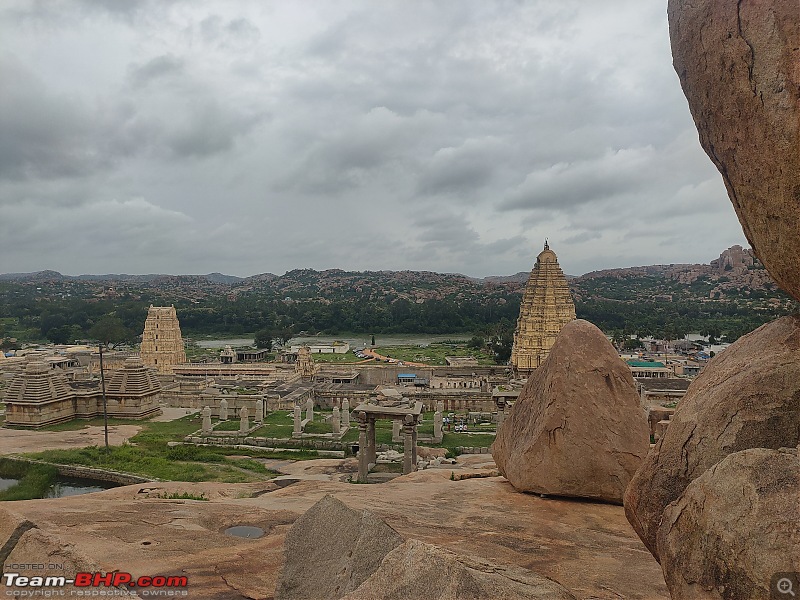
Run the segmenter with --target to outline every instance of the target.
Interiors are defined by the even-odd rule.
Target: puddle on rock
[[[228,528],[223,532],[227,535],[238,537],[253,539],[260,538],[265,534],[264,530],[258,527],[252,526],[239,525]]]

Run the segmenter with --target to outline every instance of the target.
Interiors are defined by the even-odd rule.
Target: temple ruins
[[[37,428],[78,418],[94,418],[103,415],[103,402],[100,382],[96,380],[84,381],[69,381],[64,373],[40,361],[27,363],[27,367],[12,380],[5,396],[6,409],[5,426]],[[116,370],[106,383],[107,416],[115,418],[143,419],[160,413],[160,403],[161,385],[153,372],[145,367],[140,359],[135,357],[127,359],[123,368]]]

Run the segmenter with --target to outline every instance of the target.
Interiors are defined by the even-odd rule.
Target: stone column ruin
[[[244,434],[248,433],[250,428],[249,423],[249,416],[247,407],[243,406],[240,410],[240,433]]]
[[[202,432],[204,435],[208,435],[212,432],[211,417],[211,408],[208,406],[204,406],[202,413]]]

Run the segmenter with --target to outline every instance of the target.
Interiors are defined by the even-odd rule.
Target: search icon
[[[793,589],[793,583],[791,579],[785,577],[778,580],[776,585],[777,589],[780,594],[789,595],[793,597],[797,597]]]

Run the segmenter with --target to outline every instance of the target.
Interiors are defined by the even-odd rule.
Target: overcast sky
[[[546,236],[567,273],[655,263],[707,262],[733,243],[747,245],[718,173],[704,154],[671,63],[665,0],[389,1],[338,2],[3,0],[0,18],[0,273],[52,269],[67,273],[228,273],[242,276],[301,268],[428,270],[483,276],[530,270]]]

